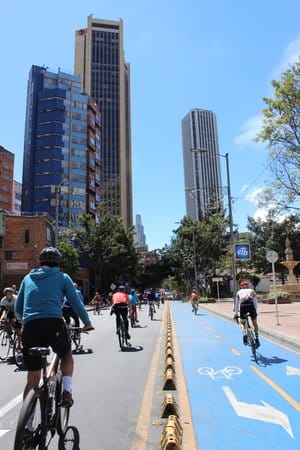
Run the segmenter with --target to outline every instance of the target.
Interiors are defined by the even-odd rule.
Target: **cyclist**
[[[68,298],[65,295],[63,302],[62,309],[62,313],[68,327],[70,326],[71,318],[75,321],[74,322],[75,327],[79,328],[80,326],[79,316],[78,315],[74,310]],[[76,293],[83,306],[84,304],[84,299],[82,294],[78,287],[77,283],[73,283]]]
[[[154,288],[150,288],[150,291],[149,291],[147,299],[148,299],[149,309],[149,315],[148,313],[149,317],[151,315],[150,312],[150,308],[152,305],[154,312],[155,313],[156,313],[155,304],[155,293],[153,289]]]
[[[14,293],[14,289],[11,287],[6,287],[3,291],[4,295],[5,294],[0,303],[1,310],[0,321],[7,320],[8,324],[8,332],[12,333],[14,327],[19,335],[21,327],[21,323],[16,319],[15,314],[15,304],[17,297]]]
[[[96,290],[94,297],[92,299],[92,303],[95,307],[96,311],[98,311],[99,310],[101,305],[103,302],[102,303],[102,298],[99,292],[97,291]]]
[[[120,285],[122,286],[119,286],[118,291],[113,294],[112,297],[112,306],[110,314],[116,313],[116,326],[118,331],[120,319],[119,316],[122,315],[124,322],[125,330],[127,335],[127,339],[131,338],[128,332],[129,324],[128,319],[128,315],[129,297],[124,286]]]
[[[68,275],[60,271],[58,267],[61,257],[60,251],[53,247],[49,247],[42,250],[39,257],[41,267],[33,269],[26,275],[21,283],[15,307],[16,316],[23,322],[22,342],[23,346],[24,364],[28,372],[23,399],[31,389],[38,387],[41,375],[42,361],[40,356],[32,356],[29,351],[30,347],[39,346],[45,347],[50,346],[61,357],[61,365],[63,389],[62,396],[62,406],[67,407],[72,406],[73,402],[71,390],[74,363],[67,329],[62,314],[62,300],[64,296],[68,298],[73,308],[85,325],[81,330],[86,331],[94,329],[83,305],[79,299],[71,279]]]
[[[139,322],[137,318],[137,309],[138,297],[136,293],[135,294],[135,289],[131,289],[129,296],[129,301],[130,307],[134,314],[134,322],[137,323]]]
[[[240,283],[240,288],[236,294],[235,305],[235,312],[234,319],[237,319],[239,313],[242,327],[243,327],[243,343],[247,346],[247,337],[245,328],[246,316],[249,312],[252,321],[255,333],[255,341],[257,349],[260,345],[258,334],[257,313],[257,307],[258,303],[255,291],[251,287],[247,280]]]
[[[197,292],[196,289],[193,289],[192,293],[190,294],[190,298],[192,306],[192,311],[193,313],[196,309],[197,311],[199,301],[199,297]]]

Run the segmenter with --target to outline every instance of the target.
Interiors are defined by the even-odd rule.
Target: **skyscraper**
[[[79,214],[86,212],[87,156],[87,110],[88,96],[81,93],[80,77],[58,71],[56,74],[44,67],[32,66],[29,76],[28,84],[23,163],[22,202],[22,213],[49,213],[55,220],[57,225],[64,227],[77,223]]]
[[[14,174],[14,159],[15,155],[11,152],[0,145],[0,209],[3,209],[7,211],[12,212],[14,207],[13,202],[13,184],[14,182],[13,178]]]
[[[146,245],[146,237],[144,233],[144,228],[142,224],[141,215],[137,214],[136,215],[135,233],[134,237],[136,246],[139,247],[145,247]]]
[[[113,21],[94,19],[89,15],[87,28],[76,31],[75,52],[75,73],[81,77],[83,91],[95,100],[102,114],[102,199],[107,210],[123,218],[126,227],[132,226],[132,179],[131,156],[130,91],[130,65],[125,62],[123,44],[123,20]]]
[[[200,220],[205,218],[212,212],[223,213],[223,200],[219,150],[217,128],[216,117],[214,113],[210,111],[201,109],[193,109],[182,119],[182,135],[185,189],[186,209],[186,215],[194,219]]]

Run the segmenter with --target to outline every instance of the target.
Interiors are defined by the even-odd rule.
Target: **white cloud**
[[[247,201],[256,205],[259,203],[259,197],[262,192],[264,188],[262,187],[258,187],[253,189],[252,190],[248,195],[247,193],[246,197],[245,197]]]
[[[281,77],[282,73],[288,69],[290,65],[291,65],[296,62],[299,58],[300,52],[300,33],[293,41],[289,43],[287,47],[284,49],[282,59],[272,72],[272,78],[273,78],[277,79]]]
[[[240,192],[242,193],[249,188],[249,185],[244,185],[241,190]]]
[[[241,128],[241,132],[234,140],[234,144],[241,146],[247,146],[251,145],[262,146],[262,143],[252,141],[261,130],[263,117],[261,113],[258,114],[249,118],[246,122]],[[295,63],[299,59],[300,51],[300,34],[292,41],[291,41],[283,51],[283,54],[281,60],[275,68],[271,72],[271,79],[275,79],[279,80],[283,72],[287,70],[291,64]]]
[[[237,145],[241,146],[254,145],[261,145],[263,144],[254,142],[254,139],[261,130],[263,117],[261,113],[248,119],[246,123],[241,127],[241,133],[234,139],[234,143]]]

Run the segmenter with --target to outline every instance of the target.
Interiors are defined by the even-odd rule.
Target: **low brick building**
[[[39,254],[43,247],[54,245],[54,236],[52,222],[50,218],[44,215],[36,216],[29,216],[9,215],[4,211],[0,211],[0,296],[4,287],[16,284],[18,288],[23,277],[34,267],[39,267]]]

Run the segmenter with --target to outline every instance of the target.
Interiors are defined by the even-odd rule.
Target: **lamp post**
[[[59,197],[61,190],[61,186],[64,184],[65,180],[64,178],[56,187],[55,185],[55,247],[57,244],[58,236],[58,232],[59,214]]]
[[[230,234],[230,243],[232,254],[232,269],[233,291],[233,296],[235,299],[235,294],[237,290],[236,273],[235,261],[234,250],[234,245],[233,222],[232,208],[231,185],[230,181],[229,158],[229,153],[223,154],[217,153],[215,154],[219,156],[225,158],[226,164],[227,185],[228,203],[229,228]],[[191,153],[207,153],[207,149],[197,148],[191,148]]]

